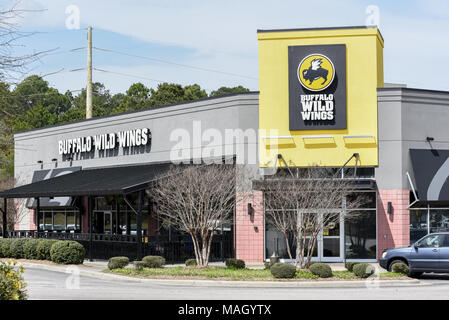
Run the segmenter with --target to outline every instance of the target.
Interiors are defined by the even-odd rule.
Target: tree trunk
[[[288,255],[291,261],[292,260],[293,260],[290,247],[287,234],[286,232],[283,232],[284,237],[286,244]]]

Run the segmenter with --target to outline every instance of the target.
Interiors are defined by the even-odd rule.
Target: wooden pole
[[[88,27],[88,42],[87,63],[87,75],[86,96],[86,119],[92,118],[92,27]]]

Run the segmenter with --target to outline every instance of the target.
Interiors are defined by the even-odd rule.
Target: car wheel
[[[410,272],[409,276],[412,278],[418,278],[424,273],[422,272]]]
[[[388,266],[388,270],[389,272],[393,272],[392,270],[392,266],[396,263],[403,263],[407,265],[408,267],[408,263],[403,261],[404,260],[393,260]]]

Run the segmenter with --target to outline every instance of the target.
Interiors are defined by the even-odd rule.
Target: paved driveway
[[[25,279],[28,284],[28,291],[30,299],[135,299],[188,299],[192,300],[213,299],[221,300],[274,299],[281,299],[285,300],[294,299],[304,300],[341,299],[449,299],[449,275],[438,276],[434,275],[424,275],[422,281],[425,285],[370,288],[346,288],[342,287],[330,288],[257,288],[233,287],[226,286],[220,287],[200,287],[181,285],[172,285],[152,283],[141,283],[119,280],[106,280],[83,276],[77,278],[64,273],[27,267],[25,274]]]

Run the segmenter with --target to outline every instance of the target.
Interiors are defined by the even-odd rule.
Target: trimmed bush
[[[12,239],[2,239],[1,245],[2,257],[7,258],[11,258],[10,246],[12,242]]]
[[[374,272],[374,267],[366,263],[357,263],[353,268],[353,273],[358,277],[362,278],[366,278],[373,274]]]
[[[227,259],[225,263],[226,263],[226,267],[232,267],[236,269],[244,269],[245,267],[245,262],[242,260],[240,259],[231,258]]]
[[[151,268],[162,268],[165,264],[166,262],[164,258],[160,256],[145,256],[142,260],[146,266],[146,267]]]
[[[348,271],[353,272],[353,267],[358,263],[352,262],[347,262],[345,265],[345,267]]]
[[[38,259],[37,248],[38,245],[40,241],[37,239],[30,239],[24,244],[23,249],[24,258],[27,259]]]
[[[0,238],[0,258],[8,258],[4,256],[2,250],[2,248],[3,244],[8,243],[9,245],[8,239],[4,238]]]
[[[315,263],[309,267],[310,272],[315,275],[319,276],[321,278],[328,278],[333,276],[331,267],[329,265],[322,263]]]
[[[141,271],[139,270],[143,270],[146,266],[147,267],[146,263],[142,261],[135,261],[134,263],[135,269]]]
[[[58,241],[51,246],[50,252],[51,260],[56,263],[61,264],[82,264],[84,260],[85,254],[85,250],[83,246],[79,243],[75,241]]]
[[[129,263],[129,258],[127,257],[120,256],[118,257],[113,257],[109,259],[108,263],[108,267],[110,270],[115,269],[122,268],[126,267]]]
[[[189,266],[192,267],[197,266],[197,262],[196,259],[188,259],[187,261],[186,259],[185,265],[189,267]]]
[[[394,263],[391,268],[393,272],[398,273],[405,274],[403,275],[408,275],[410,271],[409,272],[409,268],[405,263],[399,262],[395,263]]]
[[[49,260],[50,262],[51,258],[50,251],[53,244],[60,241],[61,240],[44,239],[40,239],[36,249],[37,251],[37,259],[42,260]]]
[[[10,257],[12,258],[19,259],[23,259],[24,257],[24,246],[30,239],[23,238],[19,238],[17,239],[13,239],[10,246]]]
[[[293,264],[283,263],[278,263],[280,262],[273,264],[270,269],[271,274],[276,278],[294,278],[296,273],[296,268]]]

